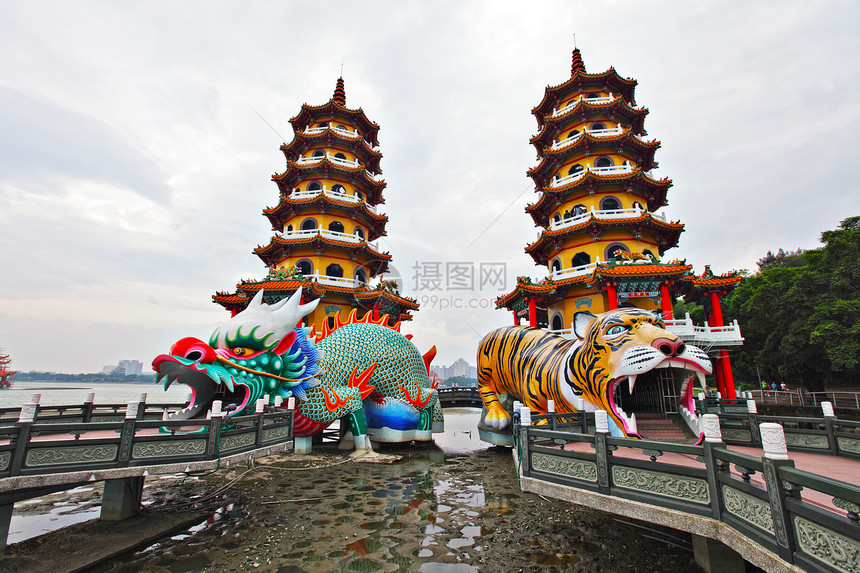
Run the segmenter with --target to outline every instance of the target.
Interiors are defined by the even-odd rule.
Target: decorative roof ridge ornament
[[[575,76],[578,73],[586,74],[586,69],[582,60],[581,55],[579,49],[575,47],[572,53],[571,77]]]
[[[332,100],[337,104],[343,107],[346,107],[346,103],[345,86],[342,76],[337,79],[336,86]]]

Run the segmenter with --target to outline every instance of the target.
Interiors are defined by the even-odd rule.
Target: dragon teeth
[[[628,378],[629,393],[632,396],[634,390],[634,386],[636,381],[636,376],[631,374]]]

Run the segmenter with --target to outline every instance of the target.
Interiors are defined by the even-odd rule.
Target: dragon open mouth
[[[247,404],[250,394],[249,387],[239,382],[223,367],[218,364],[205,364],[172,355],[160,355],[153,362],[153,368],[157,374],[157,381],[164,380],[165,391],[175,381],[187,386],[192,390],[189,402],[185,408],[168,416],[170,420],[204,419],[211,410],[213,401],[220,400],[222,404],[222,410],[228,415],[242,411]]]

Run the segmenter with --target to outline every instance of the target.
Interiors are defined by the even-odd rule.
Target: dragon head
[[[165,390],[174,382],[185,384],[192,389],[189,405],[169,418],[182,420],[206,417],[214,400],[220,400],[227,415],[237,415],[255,404],[256,400],[264,395],[305,398],[305,390],[320,385],[315,376],[323,374],[317,362],[323,358],[309,337],[311,329],[296,327],[297,323],[317,306],[319,299],[300,306],[301,293],[300,289],[290,297],[272,305],[264,304],[262,289],[256,294],[246,309],[217,327],[207,343],[195,338],[183,338],[172,346],[169,354],[162,354],[155,358],[152,365],[159,381],[164,380]]]

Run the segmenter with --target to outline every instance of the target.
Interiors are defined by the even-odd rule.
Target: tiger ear
[[[582,341],[585,337],[586,333],[591,324],[598,318],[592,313],[585,311],[581,311],[574,314],[573,323],[572,325],[574,334]]]

